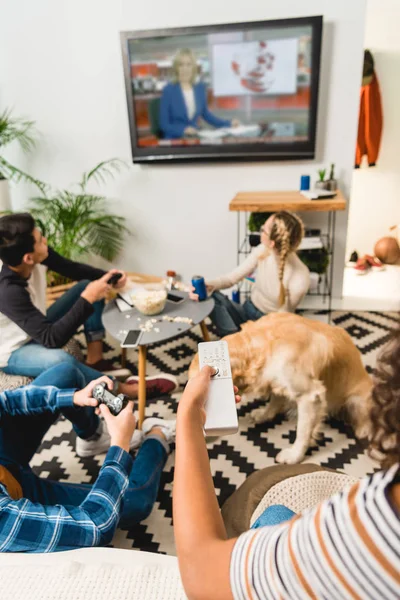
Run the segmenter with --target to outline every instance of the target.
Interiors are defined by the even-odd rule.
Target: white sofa
[[[89,548],[49,554],[0,554],[0,600],[182,600],[186,598],[181,581],[176,557],[138,551],[107,548]]]

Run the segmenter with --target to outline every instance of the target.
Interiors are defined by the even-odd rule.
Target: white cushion
[[[0,578],[1,600],[125,600],[186,600],[181,581],[176,557],[138,551],[107,548],[89,548],[49,554],[21,554],[13,553],[0,555]]]
[[[267,507],[278,504],[285,506],[297,514],[307,509],[315,506],[326,499],[359,481],[358,479],[344,474],[326,471],[318,471],[287,478],[271,487],[262,499],[251,517],[250,523],[251,527],[264,511]]]

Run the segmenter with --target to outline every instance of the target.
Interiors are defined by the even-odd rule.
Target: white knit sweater
[[[290,253],[287,258],[284,271],[283,282],[286,292],[286,299],[283,306],[279,308],[279,295],[280,291],[279,274],[279,259],[274,251],[270,251],[264,259],[266,247],[262,243],[253,250],[242,264],[226,275],[206,282],[216,290],[226,289],[233,286],[256,270],[255,281],[251,293],[251,299],[254,305],[263,313],[282,311],[294,312],[309,288],[310,284],[310,274],[308,269],[294,252]]]

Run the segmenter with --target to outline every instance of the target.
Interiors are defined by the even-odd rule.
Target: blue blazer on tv
[[[197,128],[197,122],[200,117],[215,127],[230,127],[232,121],[218,118],[210,112],[207,106],[206,84],[200,82],[193,85],[195,104],[196,109],[193,118],[189,120],[185,100],[179,83],[169,83],[164,88],[160,102],[160,107],[159,124],[165,139],[174,139],[183,137],[185,128],[190,126]]]

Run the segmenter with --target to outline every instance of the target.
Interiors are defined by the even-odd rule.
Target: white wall
[[[400,16],[400,0],[368,0],[365,37],[365,48],[369,48],[373,54],[382,97],[384,122],[381,150],[376,167],[370,168],[365,162],[362,168],[354,171],[348,231],[347,254],[355,249],[362,254],[372,252],[375,242],[381,237],[387,234],[390,226],[400,223],[400,154],[399,150],[400,136],[400,38],[399,34]]]
[[[44,139],[34,156],[20,162],[39,177],[59,186],[64,186],[77,179],[80,173],[102,159],[117,156],[130,161],[130,144],[119,38],[119,30],[155,28],[324,14],[325,18],[318,135],[318,158],[315,162],[154,166],[134,166],[105,190],[117,199],[109,207],[126,216],[134,233],[119,261],[121,267],[162,274],[167,269],[175,269],[187,278],[196,272],[212,277],[233,267],[236,261],[236,215],[228,212],[228,203],[238,190],[297,189],[301,173],[314,174],[320,165],[335,161],[344,193],[349,193],[353,165],[364,28],[365,0],[282,0],[278,2],[254,0],[232,0],[228,2],[209,0],[193,3],[183,0],[154,0],[148,3],[123,0],[70,0],[62,3],[49,0],[15,0],[3,7],[0,37],[0,105],[13,106],[16,111],[35,119]],[[340,215],[338,229],[335,293],[341,295],[347,216]],[[26,201],[27,190],[21,187],[13,193],[14,207],[21,207]]]

